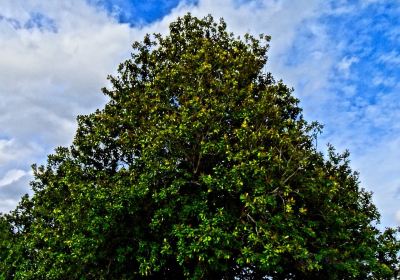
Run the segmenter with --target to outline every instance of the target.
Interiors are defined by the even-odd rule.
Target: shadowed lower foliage
[[[105,108],[88,115],[78,117],[78,129],[71,147],[60,147],[49,157],[46,166],[34,166],[33,197],[24,196],[16,210],[0,217],[0,279],[391,279],[399,276],[399,248],[398,231],[391,229],[381,232],[376,228],[379,216],[369,193],[360,188],[357,176],[349,167],[348,154],[337,154],[330,146],[326,157],[317,151],[313,143],[322,126],[317,123],[306,123],[292,90],[263,70],[267,59],[269,36],[237,38],[227,32],[224,20],[216,23],[211,16],[201,19],[186,15],[171,24],[169,36],[146,36],[143,41],[134,43],[132,57],[120,65],[118,75],[110,78],[113,87],[102,91],[110,98]]]

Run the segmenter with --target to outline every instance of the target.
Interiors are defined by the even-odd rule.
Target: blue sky
[[[400,2],[393,0],[365,0],[361,1],[331,0],[168,0],[164,1],[88,0],[45,1],[39,0],[3,0],[0,6],[0,211],[8,211],[15,206],[21,194],[29,192],[30,168],[31,163],[45,163],[46,157],[57,146],[70,144],[76,128],[76,115],[89,113],[105,105],[106,100],[99,89],[107,84],[106,75],[115,72],[118,64],[129,57],[131,42],[142,39],[145,33],[157,32],[166,33],[168,24],[178,16],[189,12],[197,16],[212,14],[215,18],[224,17],[231,31],[237,34],[248,32],[255,34],[263,33],[272,35],[267,71],[271,71],[275,77],[294,87],[308,120],[318,120],[326,126],[318,141],[322,151],[329,141],[340,151],[350,149],[353,168],[359,171],[362,186],[374,193],[374,200],[382,214],[382,226],[400,225],[400,69]]]
[[[158,20],[170,12],[174,8],[179,5],[179,0],[164,0],[166,1],[150,0],[143,1],[135,0],[128,1],[126,0],[88,0],[89,4],[99,7],[107,11],[110,15],[115,17],[120,23],[127,23],[132,26],[141,26]]]

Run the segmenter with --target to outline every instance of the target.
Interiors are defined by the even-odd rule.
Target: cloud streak
[[[0,179],[0,188],[8,185],[12,183],[17,181],[28,173],[23,170],[16,169],[12,169],[7,172],[4,177]]]

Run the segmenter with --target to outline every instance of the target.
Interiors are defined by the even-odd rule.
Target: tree
[[[118,75],[109,77],[113,87],[102,91],[110,98],[105,108],[92,114],[78,117],[78,128],[72,146],[58,148],[48,159],[46,166],[34,166],[33,198],[24,197],[15,211],[1,217],[0,267],[2,279],[347,279],[389,279],[399,276],[399,242],[396,229],[388,229],[382,233],[376,227],[380,215],[371,201],[371,194],[360,188],[357,176],[349,166],[348,153],[338,154],[330,146],[326,157],[316,150],[314,139],[321,129],[319,123],[307,123],[290,88],[263,71],[270,37],[262,35],[258,39],[247,34],[242,40],[227,32],[224,20],[216,23],[211,16],[199,20],[189,14],[171,24],[169,36],[147,35],[142,42],[134,42],[132,57],[119,66]]]

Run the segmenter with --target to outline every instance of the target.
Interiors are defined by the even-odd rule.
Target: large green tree
[[[33,196],[23,198],[16,210],[0,217],[0,274],[3,279],[388,279],[399,277],[398,253],[400,245],[393,228],[381,233],[376,226],[379,216],[369,193],[360,188],[357,176],[349,167],[348,154],[338,154],[329,146],[326,157],[316,150],[313,137],[320,132],[320,124],[305,122],[291,89],[264,71],[269,41],[268,36],[238,38],[227,32],[224,21],[214,22],[211,16],[201,19],[186,15],[171,24],[169,36],[147,35],[143,41],[134,43],[132,57],[120,65],[118,75],[109,78],[113,86],[102,91],[110,98],[105,108],[92,114],[78,117],[78,129],[71,147],[59,147],[44,166],[34,166]]]

